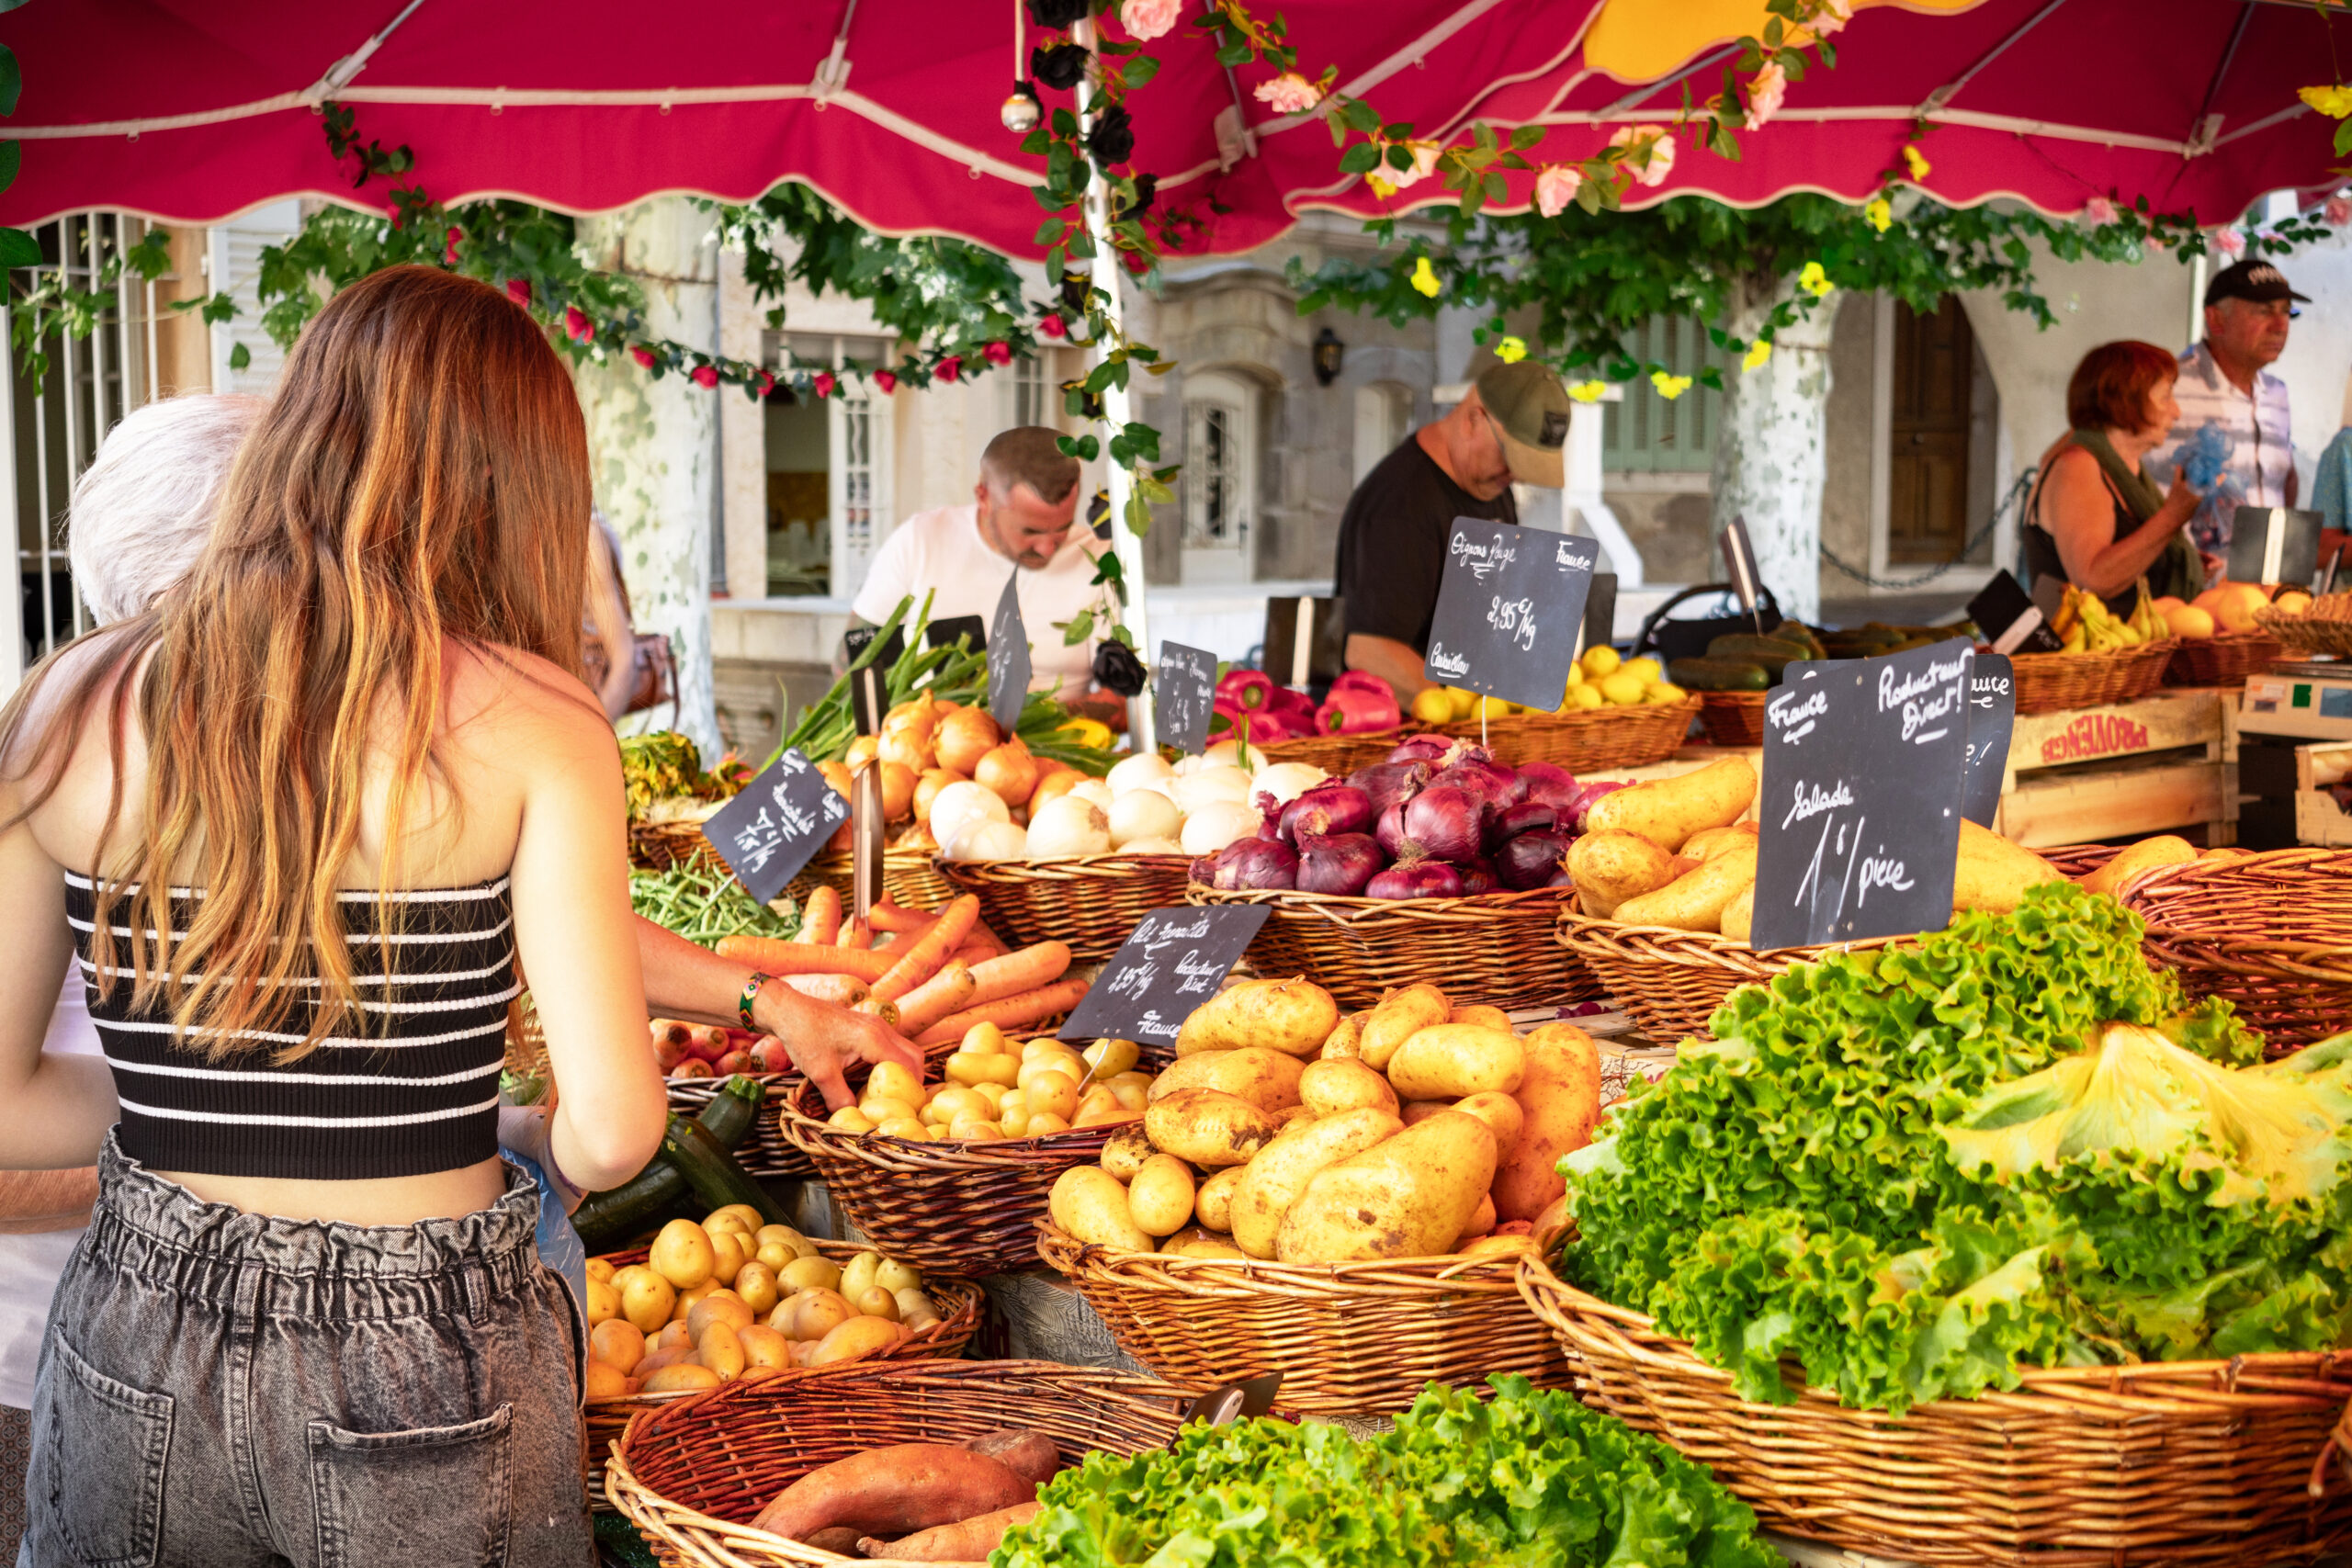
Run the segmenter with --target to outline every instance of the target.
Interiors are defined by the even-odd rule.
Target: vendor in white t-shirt
[[[852,611],[857,624],[880,625],[905,597],[931,594],[933,620],[975,615],[985,624],[992,617],[1008,577],[1018,571],[1020,605],[1031,647],[1034,686],[1057,693],[1072,708],[1118,726],[1124,718],[1124,701],[1110,694],[1092,694],[1091,664],[1100,634],[1069,647],[1057,627],[1101,603],[1104,590],[1094,584],[1095,559],[1106,547],[1075,522],[1080,500],[1080,464],[1059,450],[1057,431],[1026,425],[1001,432],[984,449],[974,502],[920,513],[907,519],[877,550]]]

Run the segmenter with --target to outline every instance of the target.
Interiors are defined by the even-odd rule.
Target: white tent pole
[[[1144,545],[1127,525],[1126,511],[1133,486],[1131,471],[1124,465],[1106,461],[1106,474],[1113,546],[1120,559],[1127,592],[1123,622],[1134,637],[1136,654],[1148,670],[1153,662],[1148,628]],[[1107,298],[1104,309],[1109,327],[1095,347],[1096,363],[1100,365],[1112,342],[1125,333],[1120,258],[1112,243],[1107,182],[1098,170],[1089,180],[1083,212],[1096,254],[1091,265],[1091,275]],[[1148,685],[1143,694],[1129,701],[1129,732],[1133,749],[1141,753],[1156,746],[1155,700]],[[1131,418],[1131,398],[1127,388],[1113,385],[1102,393],[1105,426],[1111,432],[1122,431]],[[1071,39],[1092,53],[1097,46],[1095,25],[1091,16],[1073,25]],[[1079,114],[1081,137],[1091,129],[1091,117],[1082,107]]]

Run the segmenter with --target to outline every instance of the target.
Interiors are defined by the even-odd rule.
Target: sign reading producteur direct
[[[1904,653],[1860,660],[1804,661],[1787,665],[1783,686],[1767,700],[1759,804],[1759,850],[1751,941],[1756,949],[1819,944],[1939,930],[1949,923],[1962,818],[1962,788],[1967,763],[1973,652],[1965,643],[1945,642]]]
[[[1424,664],[1427,679],[1548,712],[1558,708],[1564,697],[1569,667],[1575,659],[1598,551],[1595,540],[1458,516],[1453,524]]]

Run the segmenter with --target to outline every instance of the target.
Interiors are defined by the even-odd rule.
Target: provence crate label
[[[1565,697],[1568,669],[1576,656],[1599,548],[1595,540],[1457,516],[1451,533],[1423,670],[1430,680],[1552,713]]]
[[[1032,673],[1031,654],[1018,595],[1019,572],[1017,568],[1003,590],[992,616],[987,638],[988,681],[990,712],[1001,731],[1009,735],[1014,731],[1027,698]]]
[[[776,897],[851,817],[851,804],[835,792],[803,753],[788,749],[703,826],[704,835],[754,899],[763,903]]]
[[[1162,744],[1174,747],[1182,755],[1196,755],[1205,748],[1213,717],[1218,660],[1213,652],[1172,642],[1163,642],[1152,685],[1156,707],[1157,739]]]
[[[1962,816],[1969,820],[1991,829],[1999,806],[2016,716],[2013,664],[2005,655],[1977,653],[1968,682],[1967,760],[1962,789]]]
[[[1210,908],[1173,907],[1148,914],[1104,967],[1059,1032],[1061,1039],[1088,1040],[1108,1036],[1146,1043],[1172,1043],[1186,1017],[1215,995],[1271,913],[1262,905]]]
[[[1751,940],[1756,949],[1819,944],[1941,930],[1951,917],[1968,744],[1973,651],[1966,644],[1950,641],[1876,659],[1792,663],[1767,704],[1758,812],[1760,839]]]

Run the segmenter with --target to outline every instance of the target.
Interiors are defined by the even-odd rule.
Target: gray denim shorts
[[[510,1167],[508,1190],[492,1207],[458,1219],[375,1228],[257,1216],[204,1201],[121,1156],[110,1139],[100,1157],[101,1199],[57,1292],[39,1361],[24,1556],[32,1568],[351,1568],[404,1563],[418,1568],[582,1568],[593,1560],[578,1405],[585,1338],[567,1289],[537,1258],[535,1189]]]

